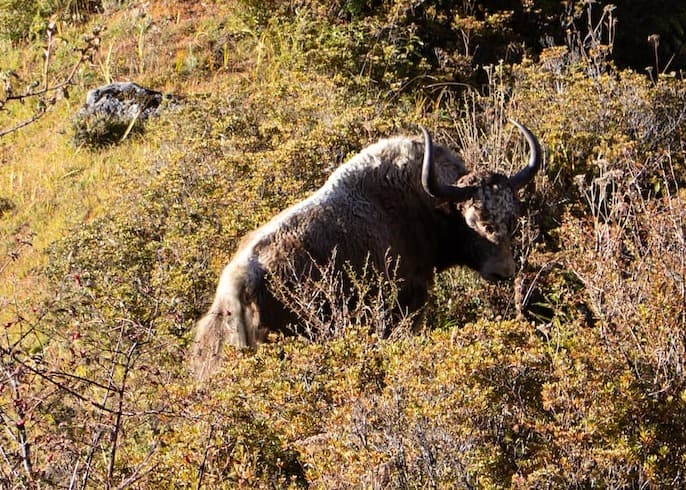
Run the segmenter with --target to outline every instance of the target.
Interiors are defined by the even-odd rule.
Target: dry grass
[[[489,68],[483,91],[459,91],[446,81],[452,65],[432,67],[420,31],[404,27],[437,14],[396,1],[392,10],[361,15],[350,2],[334,6],[343,13],[338,22],[328,22],[332,4],[265,2],[191,4],[162,1],[125,3],[93,21],[107,22],[98,57],[78,74],[78,85],[40,121],[0,140],[0,247],[0,445],[0,487],[56,486],[161,488],[169,485],[222,488],[379,487],[600,488],[682,487],[686,460],[685,296],[684,81],[667,77],[654,80],[613,68],[583,45],[546,50],[539,60]],[[287,276],[276,288],[300,318],[295,330],[309,335],[275,339],[253,353],[227,349],[220,371],[203,386],[195,385],[186,361],[192,327],[210,302],[219,272],[245,234],[320,185],[332,169],[377,137],[412,131],[419,122],[432,128],[437,140],[464,152],[469,164],[508,171],[521,165],[526,150],[505,120],[519,119],[537,134],[546,147],[546,165],[524,197],[527,212],[518,232],[519,283],[489,286],[462,268],[440,276],[423,320],[431,331],[406,336],[413,319],[391,314],[398,289],[391,273],[340,274],[324,264],[309,279]],[[72,146],[69,121],[89,87],[121,76],[186,97],[182,109],[150,123],[144,135],[96,152]],[[26,75],[41,69],[39,44],[17,51],[1,49],[0,63]],[[32,108],[19,106],[1,117],[25,117]],[[80,28],[63,25],[64,39],[78,39]],[[54,66],[70,66],[66,48]]]

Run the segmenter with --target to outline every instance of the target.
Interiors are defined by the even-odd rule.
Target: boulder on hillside
[[[142,133],[145,121],[153,116],[157,116],[164,106],[176,101],[175,97],[143,87],[133,82],[116,82],[93,89],[88,92],[85,104],[79,110],[73,123],[75,144],[97,147],[118,143],[131,133]]]

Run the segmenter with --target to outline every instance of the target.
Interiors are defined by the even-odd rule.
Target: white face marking
[[[514,191],[507,183],[505,177],[494,174],[478,174],[472,173],[460,178],[459,185],[469,185],[477,187],[477,191],[474,197],[461,206],[463,215],[468,226],[485,238],[496,244],[508,242],[512,236],[518,215],[518,202]]]
[[[458,185],[475,187],[476,191],[472,198],[458,205],[468,226],[492,244],[479,271],[483,277],[489,280],[508,278],[514,275],[516,267],[512,253],[511,241],[518,214],[518,202],[515,191],[509,184],[505,176],[488,173],[470,173],[459,179]]]

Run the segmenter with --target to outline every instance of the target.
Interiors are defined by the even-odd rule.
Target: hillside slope
[[[57,13],[48,84],[68,76],[89,36],[98,36],[98,51],[79,65],[68,91],[43,99],[9,100],[7,86],[19,93],[34,80],[45,84],[44,53],[47,31],[39,25],[33,38],[3,40],[0,63],[6,81],[0,131],[40,113],[37,121],[0,138],[0,420],[0,486],[10,488],[368,488],[676,488],[686,486],[686,198],[685,131],[686,83],[678,76],[646,76],[614,67],[603,18],[580,44],[533,49],[516,29],[529,1],[515,11],[469,9],[470,2],[281,2],[275,1],[195,2],[155,1],[102,2],[103,11],[86,14],[87,2],[71,2],[84,11],[80,24]],[[514,283],[488,284],[462,268],[440,275],[423,319],[425,331],[414,335],[401,326],[386,340],[368,333],[375,316],[348,311],[322,341],[277,337],[254,353],[229,350],[218,374],[201,386],[193,379],[186,359],[194,323],[209,305],[219,273],[244,234],[317,188],[331,171],[360,149],[386,135],[416,132],[417,123],[430,128],[436,140],[463,153],[469,166],[510,171],[520,165],[526,151],[508,117],[522,121],[538,135],[546,150],[545,168],[522,196],[525,212],[516,235],[519,270]],[[88,90],[114,80],[130,80],[180,98],[181,102],[114,146],[90,147],[74,145],[72,121]]]

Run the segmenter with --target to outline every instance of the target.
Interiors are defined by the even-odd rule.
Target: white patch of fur
[[[253,254],[253,248],[258,242],[277,231],[294,216],[306,213],[308,209],[322,205],[341,196],[349,193],[348,186],[353,183],[361,174],[362,169],[378,167],[385,163],[379,155],[392,148],[400,151],[400,158],[396,158],[396,163],[403,166],[415,156],[411,154],[412,144],[407,138],[397,137],[382,140],[364,149],[334,171],[323,185],[311,195],[305,199],[284,210],[254,232],[249,243],[238,253],[232,261],[238,264],[245,264],[249,267],[249,260]]]

